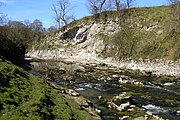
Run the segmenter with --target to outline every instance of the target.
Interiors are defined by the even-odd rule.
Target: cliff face
[[[50,54],[54,57],[53,51],[57,54],[63,54],[77,56],[77,55],[86,57],[87,59],[87,55],[93,57],[100,57],[105,58],[109,57],[114,58],[118,60],[126,58],[139,59],[154,59],[175,60],[179,59],[180,55],[179,54],[180,39],[179,35],[180,31],[180,16],[177,11],[178,7],[174,8],[171,6],[161,6],[163,7],[141,8],[136,8],[128,10],[121,11],[118,13],[114,11],[110,11],[102,13],[102,14],[84,18],[71,24],[67,26],[67,31],[58,33],[54,36],[48,36],[43,39],[36,50],[46,50],[51,51]]]
[[[87,61],[100,61],[105,60],[110,62],[114,61],[129,60],[142,61],[145,59],[160,60],[158,59],[167,60],[174,60],[178,61],[180,57],[180,14],[178,11],[179,7],[177,6],[166,6],[146,8],[135,8],[127,10],[123,10],[119,12],[112,11],[108,11],[95,16],[87,17],[77,21],[75,21],[67,26],[66,27],[66,31],[58,33],[55,35],[50,36],[46,36],[40,43],[36,43],[31,50],[27,55],[35,58],[44,59],[72,58],[72,60]]]

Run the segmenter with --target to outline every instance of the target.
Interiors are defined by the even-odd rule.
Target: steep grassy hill
[[[91,120],[93,119],[89,114],[84,111],[80,109],[79,105],[73,100],[65,98],[57,91],[49,87],[40,79],[24,71],[23,69],[16,66],[7,61],[2,57],[0,55],[0,120],[51,120],[55,119],[64,120],[68,120],[72,119],[83,120],[81,119]]]

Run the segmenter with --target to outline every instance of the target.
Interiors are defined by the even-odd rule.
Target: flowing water
[[[30,72],[37,76],[47,79],[55,83],[68,89],[73,89],[79,92],[81,96],[82,96],[90,100],[97,108],[101,110],[101,115],[102,119],[107,120],[126,119],[124,118],[135,119],[140,119],[144,118],[148,116],[157,116],[160,118],[172,120],[176,120],[180,119],[180,81],[179,77],[161,76],[152,75],[151,73],[142,73],[138,71],[124,70],[116,68],[110,67],[104,64],[89,64],[71,63],[59,62],[48,61],[44,62],[33,62],[32,64],[34,67]],[[126,105],[130,105],[121,110],[117,110],[117,108],[112,107],[112,104],[109,105],[108,103],[112,103],[118,106]],[[126,94],[130,97],[127,97],[122,98],[122,94]],[[119,95],[121,99],[116,99]],[[153,118],[154,117],[148,117]]]

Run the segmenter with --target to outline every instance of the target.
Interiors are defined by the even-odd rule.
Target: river
[[[180,119],[180,78],[171,76],[160,76],[154,75],[149,72],[142,73],[139,71],[125,70],[118,68],[112,67],[105,64],[85,64],[60,61],[62,62],[48,61],[42,61],[40,62],[32,62],[33,67],[30,72],[35,75],[42,78],[46,79],[50,81],[68,89],[73,89],[81,94],[80,95],[90,100],[101,112],[101,116],[103,120],[132,119],[143,120],[148,119],[164,119],[175,120]]]

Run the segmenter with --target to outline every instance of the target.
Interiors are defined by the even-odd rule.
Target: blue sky
[[[51,7],[53,3],[57,3],[58,0],[0,0],[0,2],[4,2],[5,4],[1,9],[2,12],[8,15],[8,19],[9,18],[12,20],[20,20],[18,21],[28,20],[33,21],[34,19],[38,19],[42,21],[45,27],[50,27],[48,26],[54,25],[53,18],[53,13],[51,9]],[[72,14],[74,14],[77,19],[81,18],[84,16],[90,15],[89,14],[89,13],[86,6],[86,0],[69,0],[74,9],[72,10]],[[138,7],[147,6],[154,6],[165,5],[167,4],[167,0],[136,0],[134,4],[134,6]]]

